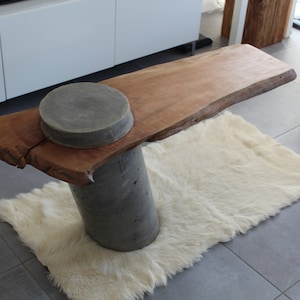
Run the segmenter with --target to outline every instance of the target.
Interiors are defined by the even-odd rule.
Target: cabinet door
[[[114,34],[115,2],[110,0],[68,0],[45,5],[34,8],[24,9],[16,13],[1,16],[0,23],[5,81],[8,99],[49,86],[95,72],[112,66],[114,62]]]
[[[6,101],[5,89],[3,73],[2,57],[1,46],[1,37],[0,39],[0,102],[4,101],[5,99]]]
[[[115,63],[117,64],[163,50],[198,39],[200,24],[202,5],[202,0],[144,0],[116,0],[116,52]]]

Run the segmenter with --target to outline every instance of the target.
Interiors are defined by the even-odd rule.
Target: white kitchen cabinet
[[[199,34],[202,4],[202,0],[144,0],[116,0],[116,40],[115,61],[116,65],[130,60],[157,52],[176,46],[193,41],[198,39]]]
[[[3,70],[2,61],[1,44],[1,35],[0,38],[0,102],[4,101],[5,99],[6,101],[5,88],[4,81]]]
[[[2,57],[0,64],[0,101],[18,96],[102,70],[106,69],[115,65],[193,41],[198,39],[202,5],[202,0],[153,0],[149,1],[143,0],[26,0],[0,6],[0,29]]]
[[[1,14],[0,27],[3,64],[7,98],[11,98],[88,74],[110,67],[114,65],[115,10],[115,2],[111,0],[71,0],[65,1],[47,2],[43,5],[35,6],[21,9],[13,13]],[[27,1],[21,1],[20,4],[25,5]]]

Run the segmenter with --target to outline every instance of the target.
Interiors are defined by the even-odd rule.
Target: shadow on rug
[[[41,263],[48,267],[53,281],[72,299],[135,299],[152,292],[156,286],[165,285],[168,278],[192,265],[201,258],[201,254],[216,243],[230,240],[238,233],[243,233],[263,220],[278,213],[281,208],[289,205],[300,197],[300,156],[281,145],[271,138],[262,134],[254,127],[241,118],[228,112],[216,118],[204,121],[186,130],[159,142],[152,143],[143,148],[146,163],[160,220],[161,230],[155,241],[150,245],[140,250],[126,253],[120,253],[100,247],[85,234],[82,222],[67,183],[50,183],[27,194],[20,194],[16,199],[0,200],[0,215],[3,220],[11,224],[18,233],[22,241],[32,249]]]

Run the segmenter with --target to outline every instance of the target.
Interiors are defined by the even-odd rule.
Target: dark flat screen
[[[20,1],[24,1],[22,0],[0,0],[0,4],[7,4],[16,2]]]

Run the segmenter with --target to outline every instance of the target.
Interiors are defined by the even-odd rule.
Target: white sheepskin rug
[[[41,263],[49,268],[51,279],[72,299],[92,300],[97,299],[137,299],[145,293],[151,293],[156,286],[165,285],[168,278],[190,266],[201,258],[201,254],[216,243],[229,241],[238,233],[243,233],[263,220],[278,213],[281,208],[289,205],[300,197],[300,156],[263,134],[240,117],[228,112],[214,119],[207,120],[164,140],[147,145],[143,149],[161,225],[160,233],[152,244],[140,250],[126,253],[121,253],[105,249],[93,242],[85,233],[83,225],[68,187],[66,183],[50,183],[27,194],[21,194],[16,199],[0,200],[0,217],[14,227],[23,242],[32,249]]]

